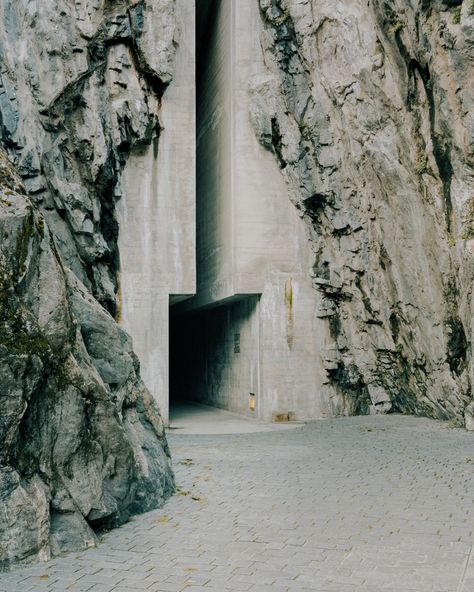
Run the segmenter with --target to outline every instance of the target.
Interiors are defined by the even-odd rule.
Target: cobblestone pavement
[[[55,591],[132,592],[139,590],[154,592],[223,592],[227,591],[276,592],[474,592],[474,520],[474,435],[439,422],[408,417],[388,416],[323,421],[280,432],[212,436],[171,434],[170,441],[174,457],[179,493],[160,510],[138,517],[121,528],[106,534],[98,548],[63,557],[48,563],[0,575],[1,592]]]

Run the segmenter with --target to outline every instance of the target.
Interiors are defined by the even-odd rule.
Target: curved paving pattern
[[[321,421],[288,431],[214,436],[170,434],[180,492],[161,509],[139,517],[123,527],[105,535],[99,548],[0,575],[0,592],[56,591],[131,592],[142,589],[151,592],[223,592],[227,591],[276,592],[472,592],[474,588],[473,525],[474,501],[474,434],[429,420],[396,416]]]

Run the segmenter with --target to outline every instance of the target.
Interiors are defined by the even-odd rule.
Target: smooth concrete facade
[[[177,0],[176,7],[179,29],[179,39],[173,80],[163,96],[160,114],[162,130],[156,144],[132,155],[127,163],[123,178],[123,196],[120,203],[120,222],[119,244],[121,263],[120,291],[121,323],[132,336],[135,350],[140,360],[143,380],[158,402],[164,421],[168,422],[169,360],[169,306],[196,293],[195,238],[195,13],[194,0]]]
[[[206,40],[197,57],[197,296],[180,307],[185,314],[184,330],[176,329],[175,352],[187,351],[188,385],[176,387],[181,396],[266,420],[278,418],[311,419],[325,416],[328,410],[321,402],[320,387],[326,375],[317,352],[331,339],[315,314],[317,299],[310,277],[312,258],[304,224],[288,197],[288,191],[274,156],[257,142],[250,118],[249,79],[266,73],[260,46],[261,23],[258,4],[253,0],[223,0],[214,2],[205,32],[197,31]],[[255,396],[255,411],[250,410],[251,392]]]
[[[157,400],[166,422],[169,416],[169,397],[193,400],[268,421],[276,419],[312,419],[330,415],[322,387],[327,378],[318,352],[332,343],[326,326],[315,315],[319,297],[311,285],[312,256],[304,224],[289,199],[286,185],[273,155],[258,143],[251,123],[249,81],[255,76],[267,75],[260,46],[262,27],[258,5],[254,0],[197,0],[197,20],[191,0],[179,0],[177,6],[182,24],[174,82],[164,95],[161,118],[164,128],[157,145],[131,157],[125,171],[120,241],[122,323],[133,337],[145,382]]]
[[[308,246],[303,224],[289,201],[286,185],[272,154],[261,147],[256,138],[250,122],[249,80],[254,76],[266,73],[259,41],[261,25],[258,4],[250,0],[220,0],[213,3],[214,9],[207,24],[206,44],[200,53],[198,66],[197,133],[197,244],[198,292],[192,306],[203,306],[240,294],[263,293],[267,273],[273,267],[281,271],[295,272],[308,268]]]

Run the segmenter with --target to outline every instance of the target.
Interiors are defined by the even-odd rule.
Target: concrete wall
[[[317,352],[331,342],[326,325],[316,318],[317,296],[311,285],[312,256],[303,222],[289,199],[287,188],[273,155],[258,143],[250,119],[249,81],[253,77],[266,72],[260,46],[261,23],[258,5],[254,0],[220,0],[214,12],[214,21],[206,33],[208,52],[201,51],[198,57],[198,178],[197,193],[198,215],[198,296],[185,305],[186,310],[196,310],[194,322],[187,321],[185,332],[195,351],[188,365],[193,367],[193,381],[188,385],[189,396],[230,410],[248,413],[248,392],[254,387],[257,397],[256,415],[269,421],[276,415],[291,413],[293,417],[304,419],[321,417],[329,414],[329,406],[321,387],[327,377]],[[241,352],[237,357],[232,349],[236,333],[241,335]],[[254,301],[255,306],[244,315],[237,311]],[[203,306],[216,306],[209,311],[199,312]],[[228,302],[239,298],[241,303]],[[250,380],[252,373],[259,378]]]
[[[258,404],[261,418],[270,421],[277,415],[291,414],[296,420],[313,419],[331,416],[332,412],[328,395],[325,391],[326,373],[322,365],[320,354],[321,349],[332,342],[326,328],[315,315],[317,300],[308,273],[289,273],[277,272],[269,278],[260,301],[261,347],[262,356],[261,369],[261,387]]]
[[[168,326],[169,304],[195,293],[195,46],[195,17],[193,0],[177,0],[176,7],[180,30],[174,78],[163,98],[160,119],[164,129],[155,145],[133,154],[128,161],[123,177],[123,195],[119,208],[120,225],[119,242],[121,261],[121,322],[133,338],[135,350],[139,357],[145,383],[157,400],[164,418],[168,419]]]
[[[235,265],[236,283],[235,289],[237,293],[263,292],[269,273],[274,274],[275,270],[285,272],[306,271],[309,265],[307,243],[304,227],[288,197],[287,188],[274,156],[260,145],[250,121],[249,81],[254,77],[267,73],[262,57],[260,38],[262,28],[258,3],[251,0],[233,0],[234,75],[232,80],[234,100],[233,177]]]
[[[261,296],[250,296],[203,310],[198,310],[171,319],[172,399],[193,399],[206,404],[271,421],[277,416],[291,415],[294,419],[312,419],[331,415],[331,410],[321,383],[325,373],[318,354],[324,334],[318,333],[320,320],[314,316],[315,298],[307,276],[277,273],[271,282],[266,285]],[[248,407],[249,393],[255,393],[256,408],[252,413]]]
[[[197,226],[198,292],[194,305],[206,305],[237,294],[258,293],[263,291],[266,270],[275,267],[285,272],[308,269],[308,258],[303,225],[287,196],[287,189],[273,155],[260,147],[249,119],[250,102],[248,91],[249,80],[254,76],[266,72],[260,46],[261,24],[258,3],[251,0],[221,0],[216,2],[211,21],[205,35],[206,43],[198,59],[197,146]]]
[[[158,145],[131,157],[125,172],[120,245],[122,260],[122,320],[132,337],[142,364],[144,380],[160,404],[164,417],[168,417],[169,352],[168,329],[172,337],[172,370],[173,396],[184,396],[241,413],[248,413],[249,392],[256,392],[256,416],[266,420],[289,413],[300,420],[328,415],[329,405],[322,386],[326,378],[318,352],[332,343],[326,325],[315,317],[318,297],[311,284],[312,255],[303,223],[289,199],[287,189],[273,155],[258,144],[249,118],[248,80],[264,71],[259,41],[261,26],[258,4],[253,0],[215,0],[209,12],[212,17],[208,29],[197,31],[200,38],[197,73],[197,179],[194,178],[194,6],[187,0],[177,1],[183,23],[175,80],[164,96],[162,111],[163,132]],[[172,312],[170,327],[169,302],[177,302],[195,291],[195,228],[197,247],[197,296],[172,308],[186,314],[181,319]],[[197,185],[197,218],[195,224],[194,181]],[[239,352],[235,351],[236,335],[239,340]]]
[[[321,387],[327,377],[318,352],[333,340],[327,333],[327,326],[315,317],[317,298],[310,276],[313,258],[306,232],[306,227],[293,204],[289,200],[287,187],[273,155],[259,144],[250,121],[249,81],[255,76],[268,75],[263,60],[260,42],[262,28],[258,4],[250,0],[234,0],[234,13],[235,64],[233,81],[235,101],[234,195],[236,205],[234,223],[236,274],[236,293],[262,292],[260,304],[261,342],[261,390],[258,403],[261,417],[268,420],[275,414],[291,413],[302,419],[321,417],[331,413]]]

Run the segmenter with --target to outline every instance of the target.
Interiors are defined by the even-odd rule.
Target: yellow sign
[[[249,408],[251,411],[255,411],[255,396],[253,393],[249,393]]]

